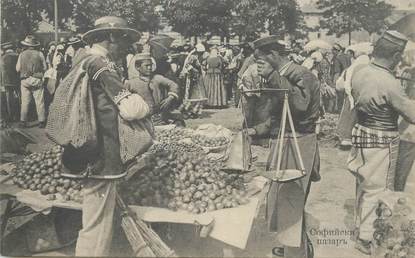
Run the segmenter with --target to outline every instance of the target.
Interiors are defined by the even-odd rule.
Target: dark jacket
[[[16,65],[18,57],[17,53],[13,52],[6,52],[1,58],[1,76],[2,80],[1,82],[4,87],[18,87],[20,82],[19,81],[19,75],[16,70]]]
[[[160,105],[161,101],[169,95],[173,96],[177,99],[179,95],[179,88],[177,84],[173,81],[159,74],[154,74],[156,75],[152,75],[151,79],[143,77],[135,77],[124,84],[124,87],[130,91],[138,94],[146,101],[150,108],[150,113],[155,114],[159,112]]]
[[[22,52],[19,57],[20,69],[20,78],[23,79],[27,78],[31,76],[41,79],[43,76],[43,74],[46,69],[46,64],[45,59],[43,55],[40,51],[32,49],[27,49]]]
[[[76,149],[70,146],[65,147],[63,158],[63,163],[66,168],[76,174],[85,169],[89,164],[93,168],[91,172],[93,175],[104,176],[111,178],[121,177],[124,172],[124,166],[121,161],[118,122],[119,112],[117,106],[116,101],[123,93],[123,85],[121,81],[119,71],[116,70],[113,64],[107,57],[97,56],[85,65],[89,78],[89,84],[92,91],[93,102],[95,107],[95,111],[97,131],[97,147],[91,148]],[[91,53],[84,51],[74,60],[73,69],[77,68],[76,62],[80,62]]]
[[[306,134],[315,132],[316,123],[319,117],[320,95],[318,79],[306,68],[291,62],[280,76],[279,71],[274,71],[267,79],[266,87],[271,88],[276,88],[289,89],[289,103],[294,122],[295,130],[300,133]],[[274,138],[278,133],[278,129],[280,124],[283,102],[283,96],[279,95],[273,95],[269,94],[268,104],[264,106],[263,114],[269,118],[253,128],[257,131],[257,135],[270,135]]]
[[[343,53],[340,53],[333,57],[332,62],[331,70],[331,74],[333,78],[334,82],[338,79],[336,77],[335,79],[335,75],[339,76],[341,73],[351,65],[351,60],[349,56]]]

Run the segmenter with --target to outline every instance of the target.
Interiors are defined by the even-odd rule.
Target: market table
[[[252,179],[247,185],[250,203],[234,208],[224,209],[202,214],[193,214],[182,211],[173,211],[163,208],[147,207],[130,205],[129,208],[142,220],[149,223],[157,222],[190,224],[202,226],[201,235],[210,237],[241,249],[245,248],[253,222],[261,202],[265,196],[267,187],[268,180],[260,175]],[[53,207],[77,210],[82,210],[81,204],[71,201],[65,201],[59,197],[55,200],[48,200],[47,196],[41,195],[39,191],[24,190],[16,186],[4,175],[0,175],[0,194],[2,198],[12,198],[30,207],[35,212],[48,213]],[[7,223],[7,217],[3,221]]]

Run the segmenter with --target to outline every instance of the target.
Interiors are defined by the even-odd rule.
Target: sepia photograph
[[[415,258],[415,0],[0,0],[0,257],[134,257],[315,258]]]

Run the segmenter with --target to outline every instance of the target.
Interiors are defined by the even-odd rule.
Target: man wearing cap
[[[113,220],[117,194],[116,185],[118,180],[125,176],[125,165],[122,158],[124,149],[120,147],[122,138],[121,127],[122,121],[132,121],[141,120],[149,114],[149,107],[141,97],[124,89],[121,79],[121,72],[115,64],[115,61],[125,57],[124,51],[128,49],[128,45],[138,40],[140,36],[139,32],[128,27],[127,23],[123,18],[108,16],[96,19],[93,29],[83,35],[83,40],[93,46],[87,50],[81,52],[79,57],[74,61],[72,69],[67,76],[72,76],[80,70],[86,71],[88,76],[87,88],[92,97],[80,101],[85,102],[92,102],[94,109],[93,114],[96,130],[88,130],[87,138],[92,139],[86,142],[82,140],[86,137],[77,138],[79,134],[84,134],[83,127],[70,138],[69,144],[64,145],[62,160],[65,177],[82,177],[83,191],[82,218],[82,228],[79,233],[76,248],[75,255],[87,257],[96,256],[108,256],[111,244],[113,231]],[[54,101],[51,106],[47,128],[48,136],[54,139],[61,139],[57,129],[61,128],[59,124],[60,118],[69,114],[60,114],[62,107],[67,106],[67,82],[65,79],[55,93]],[[80,109],[75,113],[84,114],[91,113],[85,105],[76,106]],[[72,89],[80,91],[86,84],[82,84]],[[132,145],[137,145],[136,139],[128,139]],[[75,141],[83,143],[78,147],[74,147]],[[74,123],[69,119],[65,119],[69,124]],[[75,121],[76,125],[84,121]],[[65,127],[60,131],[66,131]]]
[[[19,112],[18,114],[19,106],[19,98],[20,94],[19,87],[20,82],[19,79],[19,75],[16,70],[16,65],[18,57],[18,54],[14,51],[14,47],[12,43],[9,42],[1,44],[1,49],[5,52],[1,57],[0,65],[1,79],[1,86],[4,87],[5,97],[5,106],[6,120],[10,122],[11,121],[19,121]]]
[[[358,233],[356,248],[366,254],[370,254],[370,242],[373,237],[374,230],[373,223],[377,217],[375,213],[376,206],[381,196],[394,188],[394,182],[399,144],[398,119],[400,114],[409,123],[415,124],[415,101],[409,99],[400,85],[400,81],[395,78],[393,71],[402,59],[402,54],[407,42],[406,37],[395,31],[386,31],[376,43],[373,52],[373,59],[370,64],[355,68],[351,81],[352,91],[357,117],[357,122],[352,131],[352,148],[348,160],[348,168],[356,177],[356,213],[355,222]]]
[[[282,246],[276,254],[286,257],[311,257],[310,247],[311,243],[307,236],[304,215],[304,209],[310,187],[311,181],[319,181],[319,153],[317,143],[317,138],[315,133],[316,123],[319,117],[320,96],[318,79],[306,68],[296,64],[288,59],[289,52],[286,43],[278,40],[278,36],[270,36],[254,41],[255,55],[258,65],[258,73],[264,80],[264,87],[269,88],[288,90],[290,107],[294,121],[294,124],[306,174],[305,176],[285,183],[272,182],[268,193],[267,208],[268,223],[271,231],[276,231],[278,240]],[[283,102],[282,94],[262,93],[260,94],[269,94],[269,103],[263,111],[269,117],[265,122],[247,130],[249,135],[270,134],[272,138],[276,138],[280,127],[281,113]],[[291,168],[300,168],[295,154],[286,148],[283,155],[282,169]],[[283,140],[288,146],[292,141],[293,135],[288,130]],[[271,150],[269,160],[273,160],[277,154]],[[273,146],[277,142],[273,140]]]
[[[150,108],[150,113],[153,117],[153,122],[168,122],[168,120],[172,118],[171,112],[174,104],[179,98],[179,87],[175,82],[159,74],[153,74],[156,68],[156,64],[154,58],[151,57],[150,53],[141,53],[134,56],[136,70],[138,71],[138,76],[131,78],[125,83],[125,87],[132,92],[139,94],[146,101]]]
[[[32,35],[28,35],[21,43],[25,49],[19,56],[16,65],[16,71],[20,73],[21,85],[21,106],[20,127],[27,127],[28,116],[31,99],[34,98],[36,106],[38,119],[40,128],[45,128],[46,120],[44,98],[43,75],[47,68],[46,62],[43,54],[35,48],[41,44]]]

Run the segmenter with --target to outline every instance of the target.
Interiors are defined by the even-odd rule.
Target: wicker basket
[[[198,146],[202,148],[207,152],[219,152],[224,151],[229,147],[229,143],[225,144],[220,146],[208,147],[201,145],[197,144]]]

